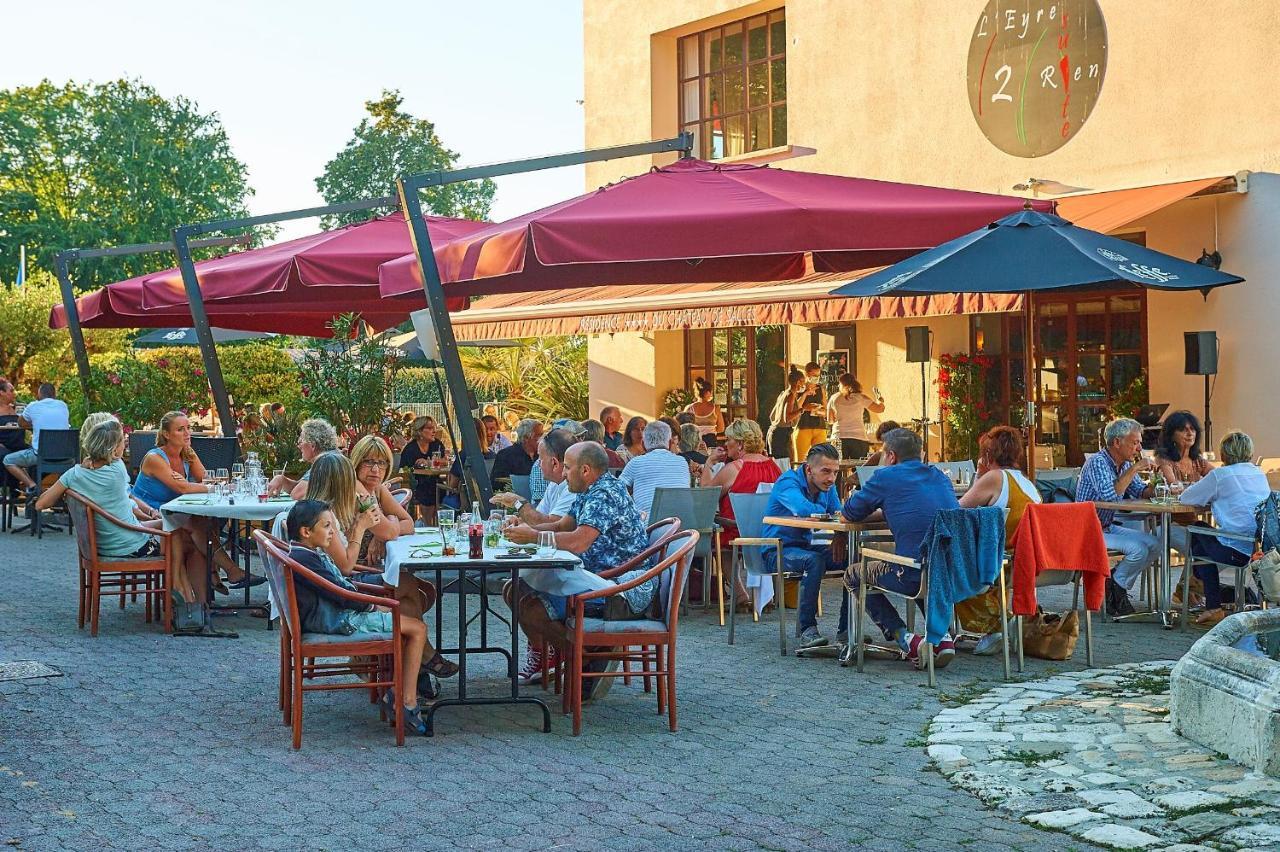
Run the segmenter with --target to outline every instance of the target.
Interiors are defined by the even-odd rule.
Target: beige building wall
[[[683,333],[678,331],[630,332],[590,336],[588,340],[588,377],[590,389],[589,414],[598,419],[601,408],[611,405],[619,406],[624,417],[641,416],[651,419],[660,413],[663,395],[670,389],[684,385],[684,352]]]

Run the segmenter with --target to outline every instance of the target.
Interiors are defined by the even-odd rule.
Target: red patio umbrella
[[[748,165],[723,165],[687,158],[526,215],[489,226],[435,246],[442,281],[457,296],[608,284],[649,284],[792,280],[811,272],[852,271],[894,263],[1022,208],[1021,198]],[[414,255],[407,254],[380,267],[380,287],[384,297],[421,296],[420,272]],[[1032,204],[1048,213],[1052,202],[1040,201]]]

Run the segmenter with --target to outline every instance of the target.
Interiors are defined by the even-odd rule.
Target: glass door
[[[736,418],[749,416],[755,413],[755,328],[731,328],[727,329],[699,329],[686,331],[686,364],[687,386],[692,391],[695,378],[703,378],[711,383],[714,393],[714,400],[721,408],[726,425]]]

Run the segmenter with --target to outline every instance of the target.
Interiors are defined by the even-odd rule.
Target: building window
[[[695,138],[694,152],[702,159],[714,160],[787,144],[786,87],[786,25],[783,8],[774,11],[680,38],[677,45],[679,68],[679,123],[682,131],[691,132]]]
[[[739,417],[747,417],[754,409],[755,332],[754,328],[733,328],[729,329],[699,329],[687,330],[685,340],[687,388],[693,390],[695,377],[709,380],[713,388],[715,403],[721,408],[726,425]]]

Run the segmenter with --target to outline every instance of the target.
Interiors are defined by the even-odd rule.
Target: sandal
[[[454,676],[459,670],[459,666],[455,663],[446,659],[437,652],[430,660],[423,664],[423,669],[440,678],[448,678]]]

